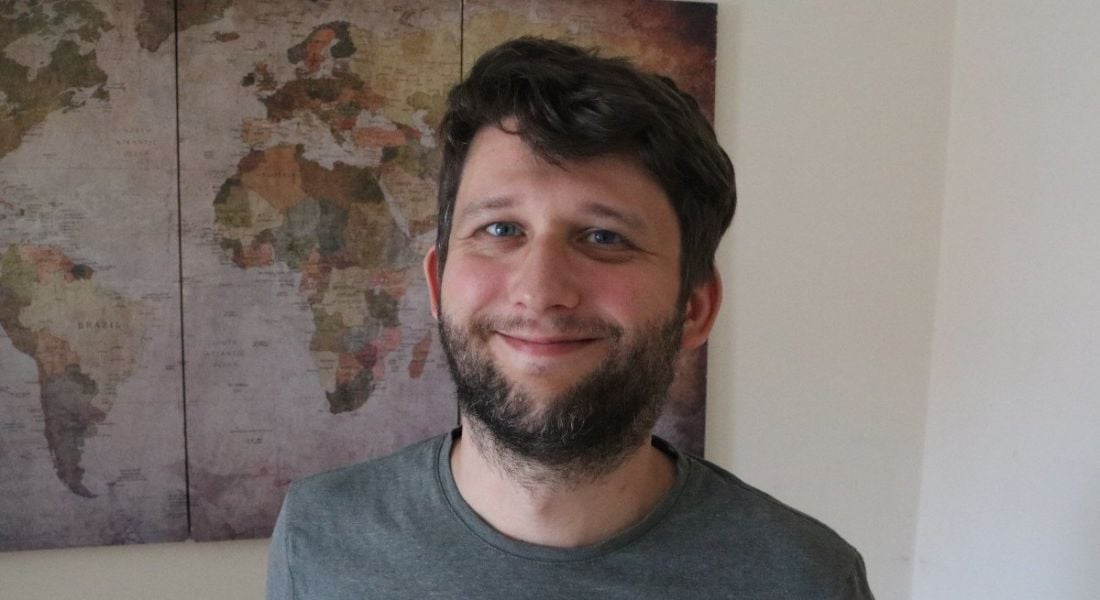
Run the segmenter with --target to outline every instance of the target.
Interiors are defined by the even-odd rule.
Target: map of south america
[[[86,439],[95,434],[97,424],[102,423],[110,411],[117,393],[117,384],[131,374],[144,332],[141,306],[95,284],[91,267],[74,263],[56,249],[31,246],[12,246],[0,258],[0,324],[16,349],[32,357],[37,367],[46,440],[58,478],[74,493],[88,498],[95,495],[84,483],[81,462]]]

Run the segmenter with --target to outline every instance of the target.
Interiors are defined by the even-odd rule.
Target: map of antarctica
[[[0,1],[0,551],[69,546],[261,537],[269,534],[288,482],[304,475],[381,455],[456,426],[458,414],[419,265],[436,239],[437,129],[448,91],[480,53],[505,39],[526,34],[567,39],[669,74],[713,115],[716,11],[713,4],[632,0],[593,3],[569,0],[259,1]],[[690,451],[702,453],[705,355],[685,355],[658,432]]]

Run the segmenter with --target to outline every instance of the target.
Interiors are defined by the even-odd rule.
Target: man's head
[[[733,166],[696,102],[666,77],[641,71],[624,59],[600,57],[593,52],[551,40],[521,37],[488,51],[474,65],[467,78],[450,92],[441,130],[443,161],[439,180],[437,249],[441,270],[445,268],[455,202],[470,147],[476,134],[487,126],[502,126],[518,135],[536,155],[552,163],[616,154],[632,157],[660,184],[672,205],[681,231],[681,298],[714,273],[713,258],[721,237],[732,221],[736,199]]]
[[[501,453],[558,475],[593,476],[610,468],[648,437],[672,378],[674,360],[681,347],[693,348],[704,343],[720,301],[720,284],[713,269],[713,251],[734,210],[732,167],[694,103],[665,79],[641,73],[624,61],[603,59],[557,42],[522,38],[491,51],[475,64],[469,78],[452,92],[443,126],[444,158],[440,195],[440,238],[424,263],[443,342],[457,386],[464,422],[487,433]]]

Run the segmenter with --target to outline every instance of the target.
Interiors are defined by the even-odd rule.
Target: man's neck
[[[662,500],[677,478],[674,460],[647,441],[630,452],[613,470],[596,478],[564,480],[557,478],[530,478],[519,476],[515,470],[502,468],[497,457],[486,455],[491,442],[474,438],[485,433],[465,425],[461,436],[455,440],[450,459],[454,479],[463,498],[479,516],[501,533],[514,539],[540,545],[563,548],[588,546],[609,538],[642,520]]]

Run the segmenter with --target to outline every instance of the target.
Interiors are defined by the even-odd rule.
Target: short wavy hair
[[[537,156],[554,164],[612,154],[635,157],[663,188],[678,218],[681,236],[681,303],[696,286],[714,277],[714,256],[721,237],[733,219],[736,197],[733,166],[695,100],[667,77],[641,71],[626,59],[601,57],[597,52],[549,39],[525,37],[506,42],[481,55],[465,79],[450,91],[441,125],[442,163],[439,179],[437,250],[441,275],[445,265],[455,203],[467,154],[475,136],[483,127],[508,125],[508,131],[517,134]]]

